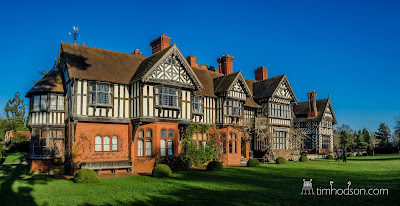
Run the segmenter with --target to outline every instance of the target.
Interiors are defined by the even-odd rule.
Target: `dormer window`
[[[194,96],[193,101],[193,113],[199,114],[203,114],[203,97],[199,96]]]
[[[110,98],[111,94],[110,87],[108,84],[91,84],[90,87],[90,98],[89,103],[91,104],[98,105],[103,106],[101,105],[110,106]]]
[[[157,106],[166,107],[173,107],[178,108],[178,89],[167,87],[159,86],[161,87],[156,87],[156,104]]]

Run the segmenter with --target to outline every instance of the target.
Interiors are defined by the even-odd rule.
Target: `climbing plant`
[[[182,146],[182,152],[181,157],[186,160],[189,161],[190,165],[200,166],[212,160],[218,159],[218,149],[215,136],[210,131],[210,126],[208,125],[191,124],[186,128]],[[207,133],[207,140],[205,146],[195,144],[192,139],[194,132]]]

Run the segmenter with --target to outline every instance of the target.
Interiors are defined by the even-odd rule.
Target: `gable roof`
[[[27,92],[26,96],[28,97],[32,94],[37,93],[47,93],[51,92],[58,93],[64,93],[64,90],[62,76],[61,71],[60,71],[55,67],[51,70],[40,80]]]
[[[214,91],[216,94],[224,92],[228,92],[237,81],[241,81],[243,86],[243,89],[248,96],[250,96],[252,95],[240,71],[236,72],[228,75],[226,75],[216,78],[213,80],[214,84]]]
[[[70,78],[104,81],[116,83],[128,84],[135,73],[140,64],[146,57],[137,55],[114,51],[79,45],[74,45],[69,43],[61,42],[60,54],[65,57],[66,64]]]
[[[333,118],[333,122],[337,123],[329,98],[325,99],[316,100],[317,106],[317,116],[314,118],[308,118],[308,113],[309,109],[308,106],[308,102],[303,102],[291,104],[293,105],[293,111],[295,116],[294,121],[295,122],[299,122],[318,121],[322,121],[323,115],[325,112],[326,107],[330,106],[331,111]]]
[[[253,91],[254,97],[255,99],[264,98],[268,98],[272,97],[275,93],[278,87],[281,83],[282,82],[286,82],[288,85],[289,92],[291,93],[292,99],[293,101],[297,102],[297,99],[287,79],[286,74],[282,75],[266,79],[267,80],[257,81],[253,83]]]

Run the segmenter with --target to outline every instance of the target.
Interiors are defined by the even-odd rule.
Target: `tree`
[[[346,147],[352,147],[353,136],[346,131],[342,131],[341,134],[341,138],[340,143],[343,148]]]
[[[38,73],[44,77],[46,74],[47,76],[48,71],[44,70],[39,70]],[[38,82],[41,80],[35,80],[37,81],[33,80],[32,81],[34,85]]]
[[[394,137],[394,142],[395,146],[398,146],[400,143],[400,114],[397,118],[396,116],[396,124],[394,130],[395,128]]]
[[[380,147],[386,147],[390,146],[389,141],[391,135],[391,131],[389,127],[384,123],[382,123],[379,125],[378,132],[376,134],[376,138],[380,141],[379,144]]]
[[[365,127],[362,132],[364,137],[364,141],[369,144],[371,144],[371,136],[367,129]]]
[[[23,99],[21,99],[20,94],[19,92],[16,92],[14,98],[13,98],[9,100],[8,101],[4,109],[6,118],[17,119],[15,118],[20,118],[24,119],[25,117],[25,104]]]

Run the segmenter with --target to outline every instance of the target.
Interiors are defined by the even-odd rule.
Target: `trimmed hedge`
[[[75,174],[74,178],[74,182],[77,183],[95,183],[99,182],[99,178],[96,172],[90,169],[81,169]]]
[[[350,153],[346,156],[349,157],[354,157],[353,153]]]
[[[329,156],[326,156],[326,159],[331,160],[335,158],[331,155],[327,155]]]
[[[173,172],[182,171],[188,170],[190,167],[190,160],[186,159],[185,158],[181,156],[177,157],[173,156],[163,156],[165,157],[160,157],[156,159],[155,164],[155,166],[162,164],[168,165]]]
[[[258,160],[256,159],[249,159],[247,163],[247,167],[258,167],[260,164]]]
[[[299,160],[299,161],[303,162],[307,162],[310,160],[306,157],[308,156],[302,155]]]
[[[152,176],[155,177],[172,177],[172,172],[169,166],[165,164],[159,164],[156,166],[155,167],[152,172]]]
[[[287,160],[283,157],[278,157],[276,160],[276,164],[287,164]]]
[[[208,163],[207,168],[206,170],[209,171],[221,171],[223,170],[223,166],[221,162],[217,161],[212,161]]]

